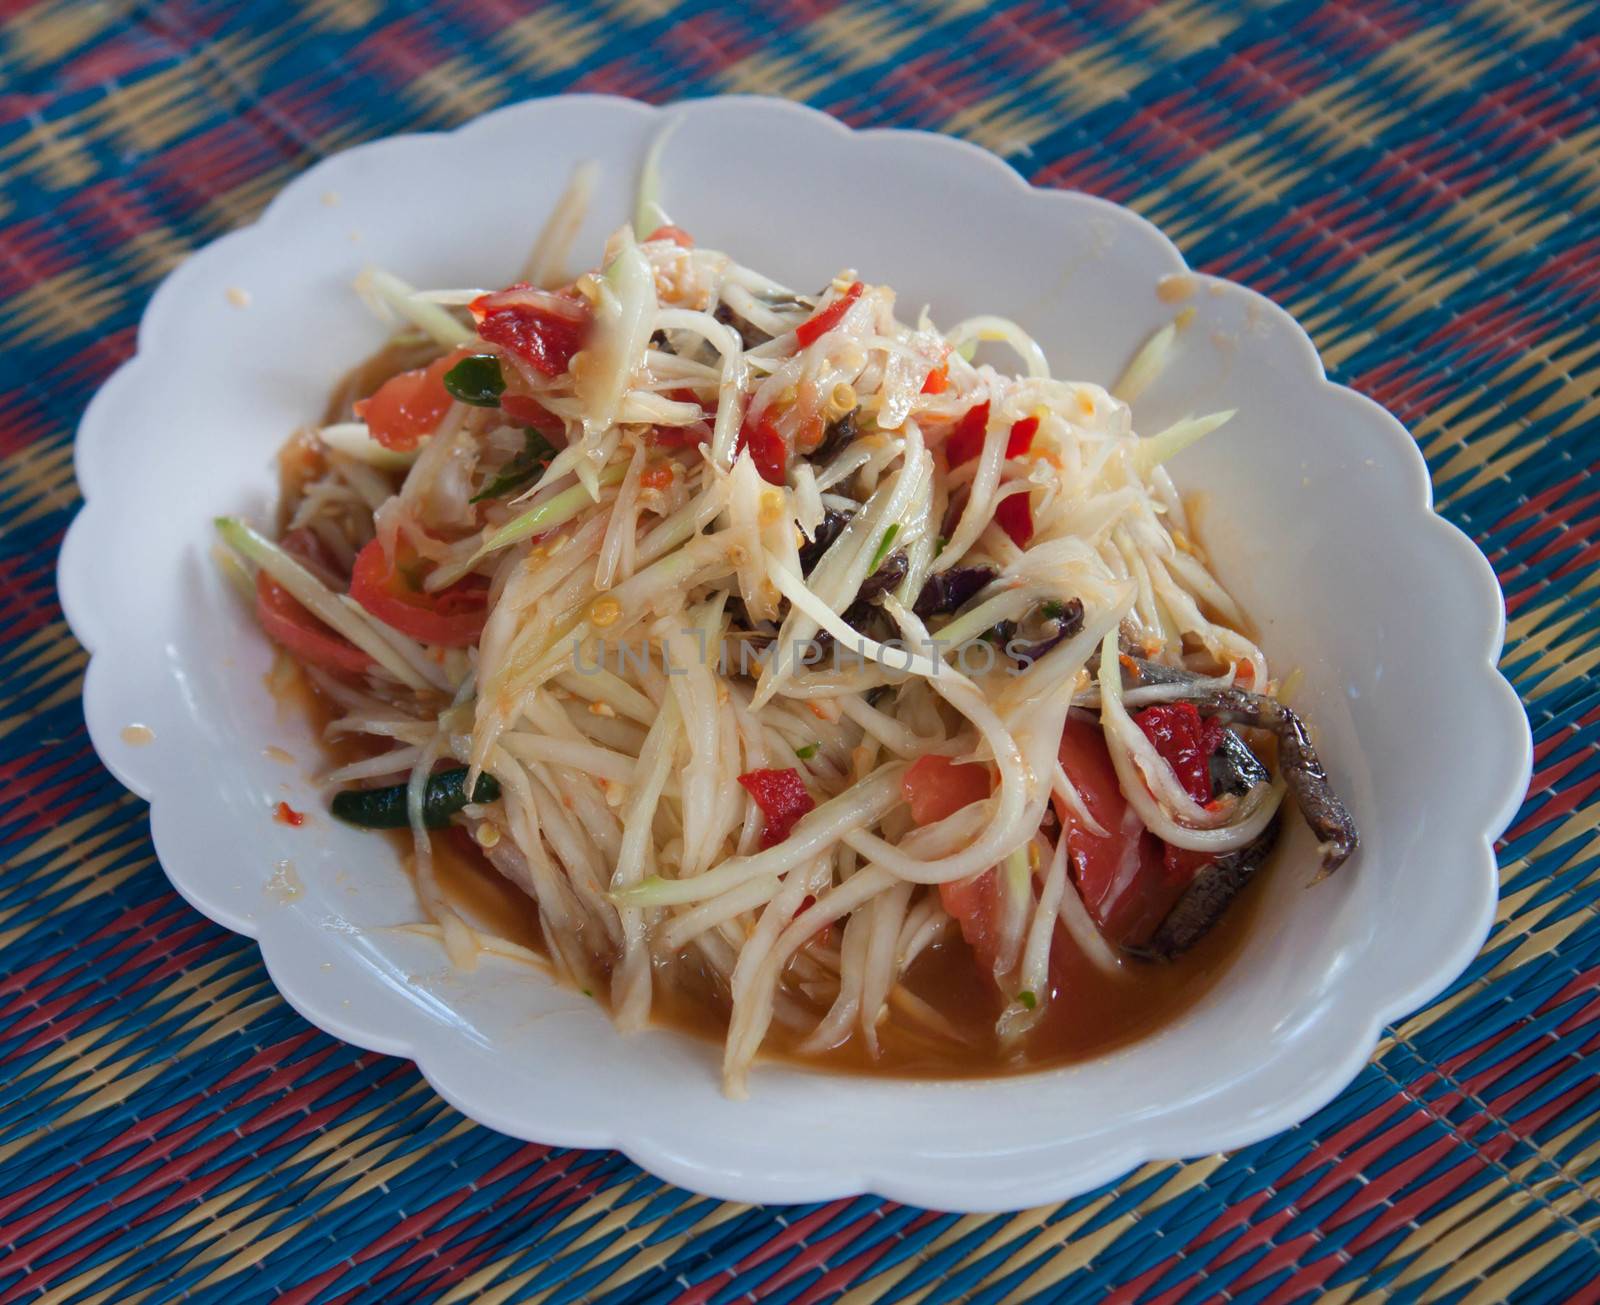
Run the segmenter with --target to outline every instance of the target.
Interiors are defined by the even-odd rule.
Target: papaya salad
[[[1056,378],[1041,346],[1010,319],[981,315],[942,329],[854,270],[796,289],[700,244],[647,197],[583,275],[563,272],[594,177],[582,168],[513,284],[418,291],[389,272],[368,270],[357,288],[394,329],[388,344],[341,385],[322,424],[297,433],[281,454],[283,496],[275,528],[220,518],[221,555],[247,591],[260,625],[322,704],[339,761],[326,775],[334,818],[400,834],[430,934],[466,969],[486,952],[538,964],[606,1005],[623,1031],[691,1011],[721,1036],[724,1090],[739,1096],[762,1051],[888,1070],[1003,1071],[1091,1053],[1147,1028],[1157,1005],[1182,1005],[1217,966],[1213,934],[1275,844],[1287,795],[1314,833],[1322,875],[1351,857],[1358,835],[1240,609],[1215,577],[1165,462],[1232,416],[1199,414],[1150,435],[1134,431],[1129,402],[1174,346],[1175,326],[1157,332],[1115,387]],[[530,930],[522,942],[464,905],[445,869],[465,859],[515,892]]]

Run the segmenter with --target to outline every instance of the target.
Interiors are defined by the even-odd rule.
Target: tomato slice
[[[748,424],[742,428],[735,442],[734,457],[747,448],[762,479],[773,485],[782,486],[786,483],[786,471],[788,451],[783,438],[767,415],[763,414],[762,418],[752,426]]]
[[[647,433],[647,438],[653,447],[665,450],[672,450],[690,447],[704,437],[693,427],[670,427],[657,425],[651,427]]]
[[[1070,717],[1064,730],[1060,753],[1061,763],[1092,817],[1108,834],[1104,837],[1092,833],[1059,798],[1054,802],[1065,833],[1074,880],[1092,917],[1109,938],[1118,943],[1141,943],[1155,931],[1187,886],[1187,881],[1177,883],[1164,871],[1164,844],[1148,832],[1123,795],[1099,726]]]
[[[864,291],[864,284],[856,280],[839,297],[797,327],[796,334],[800,348],[808,347],[837,326],[851,306],[860,299]]]
[[[256,615],[267,636],[303,662],[336,672],[362,674],[374,665],[369,655],[352,644],[315,617],[286,590],[271,579],[264,571],[259,571],[256,580]]]
[[[817,806],[815,800],[806,788],[798,770],[794,768],[780,769],[758,769],[738,775],[737,780],[750,794],[762,811],[765,819],[762,843],[764,847],[770,847],[786,839],[797,821]]]
[[[555,292],[540,290],[525,283],[516,283],[504,290],[476,298],[469,306],[481,338],[518,356],[544,375],[557,376],[566,372],[573,356],[583,347],[592,324],[592,313],[586,300],[573,289]]]
[[[903,778],[903,790],[914,820],[920,825],[932,823],[990,795],[993,780],[987,767],[976,763],[958,763],[943,755],[928,754],[911,764]],[[992,867],[968,879],[939,885],[939,894],[944,910],[956,920],[984,975],[993,975],[1000,942],[999,922],[1004,905],[998,871]]]
[[[402,547],[392,560],[384,551],[381,542],[376,539],[366,545],[357,556],[350,584],[350,596],[371,614],[398,631],[422,642],[449,647],[465,647],[477,643],[487,617],[488,585],[481,577],[470,576],[440,591],[431,593],[422,588],[420,564],[414,553]]]
[[[907,769],[902,782],[904,795],[911,808],[913,818],[918,825],[933,823],[972,803],[987,798],[993,788],[990,773],[986,766],[976,763],[956,763],[946,756],[932,754],[921,757]]]
[[[508,390],[500,396],[500,407],[503,414],[512,422],[521,426],[531,428],[548,438],[565,439],[565,423],[534,398]]]
[[[456,350],[438,359],[427,367],[402,372],[386,380],[370,398],[357,402],[354,406],[356,416],[365,422],[373,438],[384,447],[400,451],[415,449],[423,438],[433,433],[453,402],[443,383],[443,376],[467,351]]]
[[[964,939],[973,953],[981,974],[992,978],[999,955],[1000,941],[1000,921],[1004,906],[999,870],[993,866],[975,876],[939,886],[940,901],[945,910],[957,923]]]

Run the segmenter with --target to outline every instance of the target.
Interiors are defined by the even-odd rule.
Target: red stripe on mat
[[[477,1272],[494,1257],[514,1254],[516,1249],[500,1244],[486,1245],[497,1230],[493,1229],[465,1239],[455,1246],[446,1245],[462,1235],[464,1229],[452,1226],[437,1231],[397,1259],[395,1266],[375,1279],[382,1282],[400,1268],[416,1265],[411,1273],[390,1288],[393,1293],[428,1282],[430,1290],[442,1290]],[[519,1208],[511,1204],[521,1197],[535,1199],[532,1194],[552,1177],[578,1184],[583,1173],[601,1166],[607,1157],[602,1152],[569,1152],[563,1155],[551,1157],[501,1200],[500,1207],[518,1214],[529,1207],[527,1201]],[[591,1175],[586,1187],[598,1187],[598,1176]],[[540,1191],[536,1199],[541,1202],[548,1200],[548,1193]],[[565,1190],[559,1182],[556,1191]]]
[[[364,1067],[357,1060],[297,1087],[226,1132],[180,1155],[178,1151],[212,1124],[218,1109],[204,1110],[207,1094],[197,1094],[162,1112],[166,1121],[198,1113],[204,1115],[157,1148],[162,1157],[173,1156],[116,1198],[107,1198],[31,1240],[29,1234],[83,1197],[77,1189],[24,1216],[16,1217],[11,1213],[44,1191],[60,1184],[62,1173],[82,1168],[80,1160],[7,1196],[0,1205],[0,1217],[6,1220],[7,1238],[20,1265],[28,1268],[64,1242],[96,1224],[118,1202],[135,1200],[176,1184],[176,1188],[143,1216],[151,1221],[183,1205],[200,1202],[219,1188],[237,1165],[193,1178],[194,1172],[243,1139],[256,1135],[290,1114],[301,1112],[303,1116],[272,1141],[275,1149],[321,1131],[350,1109],[348,1095],[315,1110],[310,1105],[330,1095]],[[148,1164],[146,1153],[137,1153],[112,1172],[115,1176],[130,1173]],[[56,1266],[46,1266],[29,1275],[25,1282],[43,1284]],[[388,1082],[409,1072],[399,1064],[381,1081]],[[338,1049],[331,1046],[310,1063]],[[121,1138],[114,1146],[123,1150]]]
[[[1510,1108],[1567,1069],[1572,1060],[1600,1043],[1600,1033],[1513,1089],[1484,1101],[1489,1110],[1456,1124],[1443,1117],[1472,1097],[1483,1100],[1487,1086],[1547,1048],[1548,1038],[1535,1041],[1430,1101],[1420,1095],[1510,1036],[1517,1026],[1498,1032],[1430,1070],[1365,1117],[1332,1134],[1279,1179],[1275,1187],[1283,1190],[1333,1160],[1332,1166],[1289,1208],[1253,1223],[1253,1215],[1276,1194],[1268,1190],[1236,1203],[1191,1240],[1185,1250],[1210,1243],[1241,1225],[1246,1228],[1213,1262],[1223,1265],[1265,1244],[1290,1220],[1346,1183],[1359,1183],[1349,1199],[1322,1226],[1331,1231],[1368,1212],[1428,1171],[1465,1142],[1475,1148],[1442,1176],[1394,1206],[1349,1243],[1353,1251],[1377,1241],[1500,1158],[1594,1088],[1583,1082],[1524,1118],[1512,1122],[1503,1118]],[[1427,1126],[1442,1124],[1449,1133],[1368,1182],[1360,1177],[1369,1164]],[[1342,1262],[1336,1255],[1307,1266],[1315,1281],[1299,1275],[1272,1297],[1288,1299],[1317,1285]],[[1539,1008],[1539,1014],[1552,1011],[1580,992],[1600,987],[1599,965],[1578,976]],[[1562,1034],[1600,1018],[1599,998],[1562,1022]],[[1145,1290],[1181,1261],[1176,1253],[1137,1279],[1138,1291]],[[1198,1268],[1158,1300],[1179,1299],[1205,1273]],[[1292,1263],[1321,1237],[1318,1229],[1296,1240],[1296,1250],[1283,1263]],[[1283,1265],[1274,1259],[1274,1268],[1260,1273],[1255,1265],[1240,1286],[1263,1280]],[[1492,1120],[1506,1130],[1480,1143],[1474,1138]],[[1132,1301],[1137,1294],[1130,1283],[1107,1300]],[[1364,1135],[1368,1140],[1342,1156],[1345,1148]]]
[[[924,1211],[891,1237],[885,1238],[874,1246],[831,1269],[794,1301],[793,1305],[816,1305],[841,1293],[855,1281],[864,1277],[870,1270],[897,1242],[942,1217],[938,1212]]]
[[[797,1220],[784,1222],[782,1231],[742,1260],[722,1270],[712,1278],[694,1286],[674,1298],[673,1305],[702,1305],[730,1282],[776,1255],[798,1244],[803,1245],[810,1234],[836,1216],[849,1204],[848,1200],[839,1200],[828,1204]]]

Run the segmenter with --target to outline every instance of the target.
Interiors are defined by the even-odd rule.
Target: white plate
[[[1496,672],[1504,609],[1492,570],[1470,542],[1431,511],[1427,470],[1407,432],[1377,404],[1327,381],[1307,335],[1272,302],[1231,283],[1195,277],[1194,314],[1170,368],[1135,406],[1146,432],[1182,415],[1237,406],[1234,423],[1175,462],[1179,484],[1208,493],[1204,535],[1277,666],[1304,669],[1299,697],[1363,832],[1362,853],[1335,878],[1308,891],[1310,838],[1300,825],[1272,866],[1260,920],[1232,969],[1188,1015],[1149,1039],[1076,1067],[1006,1080],[922,1084],[759,1068],[746,1104],[721,1097],[714,1047],[662,1031],[621,1038],[593,1003],[506,964],[453,975],[431,943],[384,928],[417,918],[416,902],[388,844],[316,816],[301,830],[271,820],[275,801],[319,809],[301,770],[263,755],[274,744],[309,765],[316,754],[304,722],[277,709],[262,682],[270,649],[209,561],[214,513],[270,514],[275,448],[383,333],[348,289],[362,265],[375,261],[424,286],[492,284],[509,279],[575,161],[598,159],[604,175],[578,248],[589,258],[630,210],[634,175],[664,111],[612,98],[564,97],[509,106],[450,134],[398,136],[325,160],[285,189],[257,224],[211,244],[166,279],[143,316],[136,353],[92,402],[76,440],[77,474],[87,501],[61,551],[60,592],[71,626],[92,654],[84,700],[94,746],[118,779],[149,802],[156,849],[173,884],[200,912],[257,940],[278,989],[307,1019],[348,1042],[414,1059],[443,1096],[481,1123],[540,1143],[619,1148],[647,1169],[693,1190],[739,1201],[812,1201],[866,1191],[941,1209],[1000,1210],[1067,1198],[1149,1160],[1245,1145],[1307,1117],[1357,1074],[1385,1022],[1418,1008],[1462,971],[1485,937],[1496,901],[1492,841],[1514,813],[1531,774],[1529,727],[1512,689]],[[1134,213],[1085,195],[1032,189],[992,155],[948,138],[896,131],[862,133],[788,102],[726,98],[682,105],[665,160],[665,204],[700,239],[796,285],[817,285],[847,263],[948,323],[981,309],[1013,316],[1042,341],[1058,374],[1108,382],[1177,306],[1156,296],[1159,280],[1187,272],[1177,249]],[[156,733],[144,747],[122,737],[135,721]]]

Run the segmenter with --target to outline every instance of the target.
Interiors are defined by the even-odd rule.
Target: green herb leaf
[[[894,523],[888,527],[876,549],[868,572],[869,576],[877,570],[889,553],[899,529],[899,523]]]
[[[795,755],[802,760],[809,760],[816,755],[819,749],[819,745],[814,742],[795,749]]]
[[[1032,1010],[1036,1008],[1037,1002],[1035,994],[1029,990],[1023,990],[1018,993],[1017,997],[1017,1001],[1027,1009]]]
[[[1045,619],[1058,620],[1065,616],[1066,610],[1065,606],[1062,602],[1054,600],[1048,600],[1041,605],[1040,612]]]
[[[936,538],[936,543],[934,556],[937,558],[944,550],[948,543],[947,537],[940,535]]]
[[[473,504],[486,499],[496,498],[525,487],[533,482],[554,457],[554,449],[542,435],[531,429],[525,429],[525,448],[502,467],[499,473],[478,493],[470,500]]]
[[[475,354],[462,359],[445,373],[443,383],[448,393],[457,400],[473,406],[498,408],[500,397],[506,387],[498,358],[491,354]]]

